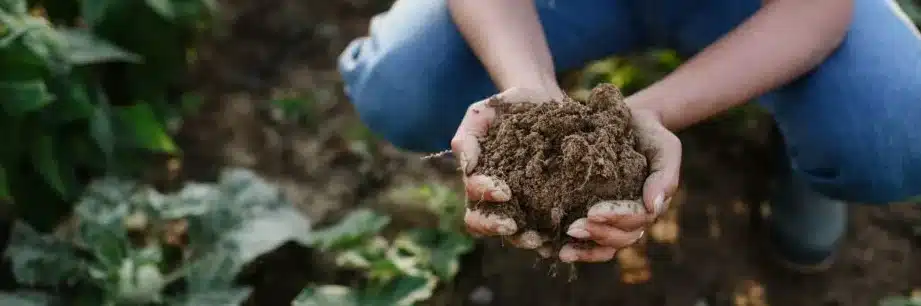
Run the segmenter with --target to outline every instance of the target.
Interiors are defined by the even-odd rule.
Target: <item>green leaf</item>
[[[52,102],[55,98],[49,93],[44,81],[40,79],[18,82],[0,82],[0,94],[3,98],[2,107],[8,114],[15,116],[38,110]]]
[[[120,222],[114,222],[107,224],[81,222],[78,226],[78,234],[79,242],[86,247],[88,247],[93,254],[96,262],[100,264],[107,270],[115,269],[119,267],[128,254],[129,242],[124,228]]]
[[[0,10],[16,15],[26,14],[28,9],[26,0],[0,0]]]
[[[234,288],[234,281],[237,275],[242,269],[244,264],[238,261],[232,253],[236,251],[233,246],[227,245],[221,245],[192,262],[188,267],[186,275],[186,282],[188,290],[192,293],[207,292],[218,290],[225,290]]]
[[[388,283],[380,290],[375,290],[363,296],[362,305],[395,306],[411,306],[428,299],[433,295],[436,285],[436,278],[433,276],[417,276],[403,275]]]
[[[95,0],[91,1],[80,1],[81,5],[81,15],[84,23],[88,25],[90,28],[94,28],[101,24],[110,10],[121,1],[113,0]]]
[[[113,162],[115,146],[115,134],[113,130],[112,114],[109,103],[104,100],[104,96],[102,96],[102,100],[97,102],[96,108],[94,109],[92,117],[90,121],[90,133],[92,138],[101,151],[103,152],[105,160],[109,163]],[[100,92],[98,95],[102,95]]]
[[[167,20],[174,20],[176,17],[176,13],[173,4],[170,0],[145,0],[145,3],[155,12],[160,16]]]
[[[151,106],[147,103],[137,103],[130,106],[116,108],[116,115],[121,125],[125,126],[130,137],[131,142],[137,147],[149,150],[169,153],[173,153],[177,152],[177,148],[170,136],[166,132],[164,125],[158,120]]]
[[[298,242],[305,246],[309,243],[310,224],[304,216],[292,206],[262,213],[255,217],[248,218],[238,228],[227,234],[227,238],[237,246],[236,258],[241,262],[248,263],[260,256],[270,252],[290,241]]]
[[[57,304],[56,298],[47,294],[38,292],[18,291],[17,292],[7,293],[0,293],[0,305],[31,306],[51,306]]]
[[[353,211],[342,220],[331,227],[314,231],[310,244],[327,251],[343,250],[360,243],[364,240],[380,232],[391,220],[388,216],[378,214],[368,209],[359,209]]]
[[[472,239],[465,235],[457,232],[442,232],[439,236],[437,241],[433,247],[430,243],[428,246],[431,251],[431,266],[434,273],[441,279],[445,281],[451,281],[459,270],[460,257],[473,249],[474,243]]]
[[[141,62],[141,57],[136,54],[128,52],[108,42],[93,36],[88,30],[63,29],[59,29],[58,32],[64,38],[65,44],[65,56],[69,63],[76,65],[85,65],[109,62],[129,62],[136,63]]]
[[[84,273],[84,262],[77,255],[74,248],[68,244],[49,235],[43,236],[23,222],[15,222],[11,230],[9,246],[6,251],[5,256],[11,259],[13,273],[18,283],[31,286],[39,285],[46,286],[55,286],[63,284],[73,284],[80,280]]]
[[[336,285],[324,285],[326,286],[306,287],[293,301],[292,306],[359,306],[359,294],[353,289],[348,287]]]
[[[252,288],[233,288],[231,289],[210,291],[204,292],[196,292],[191,294],[180,302],[169,304],[176,306],[237,306],[242,305],[249,297],[252,291]]]
[[[69,169],[62,171],[66,167],[58,157],[52,136],[46,135],[38,135],[34,140],[32,150],[32,159],[36,169],[42,176],[47,183],[60,195],[65,197],[70,195],[73,190],[72,188],[76,180],[73,173],[73,169]]]

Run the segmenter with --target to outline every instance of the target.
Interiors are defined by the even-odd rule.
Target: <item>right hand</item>
[[[479,139],[486,136],[488,129],[496,119],[496,111],[486,103],[492,98],[488,98],[472,104],[468,109],[451,143],[452,151],[455,156],[459,158],[463,174],[467,199],[481,199],[487,202],[504,202],[511,199],[511,191],[507,184],[498,178],[474,173],[481,151]],[[468,231],[475,236],[502,236],[508,242],[517,247],[527,249],[537,249],[542,247],[547,238],[540,235],[535,231],[527,231],[517,234],[518,226],[513,219],[506,217],[484,213],[467,208],[464,219]],[[511,88],[502,92],[495,96],[501,103],[543,103],[563,100],[565,96],[559,87],[547,90],[543,89]],[[550,249],[537,250],[545,257],[550,256]]]

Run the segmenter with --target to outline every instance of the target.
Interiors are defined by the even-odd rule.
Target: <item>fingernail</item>
[[[644,230],[639,233],[639,234],[634,240],[631,244],[635,243],[642,239],[643,238],[645,234],[645,230]]]
[[[585,229],[581,228],[570,228],[567,232],[568,235],[574,238],[581,239],[585,239],[589,237],[591,235]]]
[[[572,262],[578,259],[578,257],[575,250],[569,249],[571,248],[565,248],[565,247],[560,251],[559,256],[561,261],[566,262]]]
[[[664,195],[660,194],[655,198],[654,203],[654,213],[657,215],[663,212],[665,208]]]
[[[499,189],[494,189],[491,193],[492,198],[498,201],[502,202],[509,201],[511,197],[510,197],[509,193],[508,193],[500,187]]]
[[[587,214],[588,218],[592,221],[597,222],[602,222],[606,221],[608,215],[613,211],[612,204],[608,202],[601,202],[591,208]]]
[[[511,192],[509,186],[503,181],[495,177],[487,177],[487,187],[493,200],[501,202],[509,201],[511,198]]]

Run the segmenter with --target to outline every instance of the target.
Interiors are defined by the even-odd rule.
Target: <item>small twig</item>
[[[452,151],[450,150],[446,150],[439,152],[430,154],[422,157],[421,159],[424,160],[426,160],[441,157],[451,154],[452,154]]]

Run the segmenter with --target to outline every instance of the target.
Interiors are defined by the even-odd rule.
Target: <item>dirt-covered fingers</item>
[[[469,174],[476,166],[480,152],[480,148],[478,138],[485,136],[490,125],[495,119],[496,115],[495,110],[487,105],[487,99],[470,105],[457,130],[454,136],[450,142],[453,154],[460,159],[461,168],[465,174]]]
[[[530,250],[534,249],[540,251],[539,248],[543,246],[548,239],[535,231],[531,230],[528,230],[521,233],[505,237],[505,241],[518,248],[526,249]]]
[[[564,245],[559,252],[559,257],[562,262],[574,262],[578,261],[583,262],[604,262],[612,260],[618,249],[613,247],[603,246],[588,248],[577,248],[571,245]]]
[[[562,99],[564,95],[561,90],[545,88],[539,89],[515,87],[512,87],[495,96],[496,100],[503,103],[543,103]]]
[[[643,236],[643,230],[625,231],[603,223],[592,222],[584,218],[577,220],[570,225],[567,234],[573,238],[594,241],[600,245],[618,248],[622,248],[633,244]]]
[[[467,198],[473,201],[505,202],[511,199],[511,192],[509,186],[503,181],[495,177],[482,175],[474,175],[464,178],[466,193]]]
[[[655,215],[647,213],[643,203],[639,200],[617,200],[615,201],[602,201],[592,206],[587,213],[587,217],[590,221],[598,223],[604,223],[625,231],[633,231],[644,227],[651,223],[655,219]]]
[[[514,234],[518,230],[516,224],[513,219],[493,214],[487,214],[467,208],[464,219],[467,229],[471,234],[479,236],[489,236],[500,235],[505,236]]]

